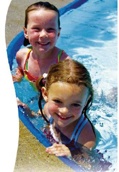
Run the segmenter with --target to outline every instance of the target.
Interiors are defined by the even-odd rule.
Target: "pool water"
[[[70,10],[61,16],[61,34],[57,44],[57,46],[65,50],[72,58],[81,62],[86,66],[89,71],[91,75],[92,80],[95,94],[94,98],[94,102],[89,113],[89,117],[95,127],[100,133],[101,138],[98,143],[96,148],[100,150],[106,160],[112,163],[112,167],[108,170],[111,172],[116,170],[117,162],[117,7],[116,0],[111,1],[109,0],[90,0],[81,6],[75,9]],[[37,112],[38,108],[37,99],[38,101],[38,93],[33,90],[33,89],[27,81],[24,80],[20,83],[15,83],[16,95],[33,110]],[[35,118],[29,118],[33,125],[39,130],[43,124],[41,117]],[[13,71],[16,66],[15,58],[14,60]]]
[[[61,16],[61,36],[59,40],[58,45],[59,46],[65,49],[65,50],[72,58],[77,60],[83,63],[88,69],[91,75],[93,83],[95,93],[94,102],[89,114],[89,116],[95,127],[101,134],[101,139],[96,147],[103,152],[108,151],[104,155],[107,159],[109,158],[113,165],[116,166],[117,156],[117,13],[116,0],[112,1],[108,0],[91,0],[86,3],[80,7],[74,10],[70,10],[70,11]]]

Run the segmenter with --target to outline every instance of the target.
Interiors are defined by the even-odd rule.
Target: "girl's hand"
[[[69,148],[64,145],[65,144],[59,144],[55,143],[50,147],[46,148],[46,152],[50,154],[53,154],[57,156],[64,156],[71,157],[71,154]]]
[[[28,108],[27,107],[26,103],[25,105],[18,97],[16,98],[17,102],[18,107],[19,106],[23,106],[24,108]]]
[[[36,112],[31,111],[29,107],[25,104],[17,97],[16,100],[17,98],[17,104],[18,106],[22,106],[24,110],[24,113],[31,117],[35,117],[39,115],[35,113]]]
[[[17,68],[16,71],[15,75],[12,75],[13,82],[20,82],[22,80],[23,76],[22,72]]]

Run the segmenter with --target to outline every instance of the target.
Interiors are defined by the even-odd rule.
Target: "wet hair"
[[[35,3],[34,3],[29,6],[28,7],[25,11],[25,18],[24,27],[27,28],[28,20],[28,16],[29,12],[35,10],[39,10],[39,8],[43,8],[48,10],[52,10],[56,12],[58,16],[58,26],[60,30],[60,14],[58,9],[52,4],[48,2],[44,2],[40,1]],[[26,45],[30,44],[28,40],[28,39],[25,38],[24,40],[24,44],[23,42],[24,46],[28,46]]]
[[[58,82],[59,81],[71,84],[75,84],[79,86],[82,85],[86,86],[88,89],[90,97],[86,105],[83,110],[84,115],[86,115],[87,109],[88,111],[91,105],[92,105],[94,92],[93,91],[92,83],[90,75],[88,71],[85,66],[81,63],[77,61],[69,59],[68,59],[61,61],[58,63],[51,66],[48,73],[46,81],[47,82],[44,82],[44,78],[41,79],[39,83],[39,85],[40,89],[43,85],[46,87],[47,92],[49,90],[50,86],[54,83]],[[39,107],[41,111],[41,105],[42,93],[41,96],[39,99]],[[43,84],[45,83],[45,85]]]

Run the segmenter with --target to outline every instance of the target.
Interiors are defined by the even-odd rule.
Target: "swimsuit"
[[[30,56],[30,54],[32,50],[33,49],[29,48],[25,62],[23,72],[24,72],[24,76],[30,83],[33,87],[33,89],[34,87],[36,91],[37,89],[35,85],[36,81],[40,78],[39,77],[35,77],[31,75],[28,71],[28,60]],[[57,58],[57,62],[59,62],[62,54],[63,52],[63,50],[60,50]]]
[[[76,149],[79,145],[80,147],[80,144],[78,144],[78,139],[81,132],[87,123],[88,121],[88,119],[82,114],[78,121],[77,125],[76,125],[72,134],[70,138],[67,137],[63,134],[57,129],[56,128],[57,132],[60,132],[60,135],[62,144],[64,144],[70,148],[72,149],[73,148],[74,150],[74,146]],[[46,136],[50,141],[52,144],[56,142],[56,141],[51,134],[51,132],[47,130],[49,129],[47,128],[45,129],[43,130],[45,131],[43,131]],[[54,121],[52,117],[51,116],[49,123],[50,121],[50,125],[52,125]]]
[[[29,49],[28,52],[26,60],[24,66],[24,77],[31,82],[36,82],[38,78],[39,77],[35,77],[31,75],[28,71],[28,61],[30,54],[32,50],[33,49]]]

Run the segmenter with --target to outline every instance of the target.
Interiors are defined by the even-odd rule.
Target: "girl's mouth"
[[[39,45],[43,46],[47,46],[49,43],[50,42],[44,43],[38,42]]]
[[[63,117],[57,114],[58,117],[62,120],[67,120],[71,118],[71,116],[69,117]]]

